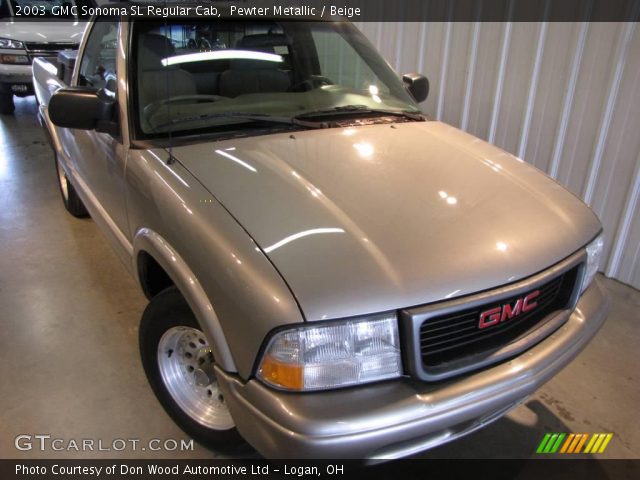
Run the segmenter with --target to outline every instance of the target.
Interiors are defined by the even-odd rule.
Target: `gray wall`
[[[418,71],[427,75],[431,85],[429,97],[423,106],[425,111],[438,119],[461,128],[503,148],[546,172],[587,202],[602,220],[605,231],[605,256],[600,268],[608,275],[640,289],[640,84],[640,26],[632,23],[358,23],[357,24],[398,72]]]

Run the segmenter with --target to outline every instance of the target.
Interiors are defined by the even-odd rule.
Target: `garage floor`
[[[138,357],[137,324],[147,302],[91,220],[77,220],[66,213],[59,198],[51,151],[37,123],[35,101],[31,98],[17,101],[16,116],[0,116],[0,353],[0,458],[86,457],[91,458],[209,458],[219,455],[195,444],[194,451],[98,451],[79,453],[73,451],[17,451],[13,442],[19,434],[49,434],[54,438],[80,441],[86,438],[102,440],[104,449],[117,439],[140,439],[139,449],[150,439],[187,439],[161,409],[146,382]],[[615,435],[602,458],[640,458],[640,430],[637,425],[640,396],[640,292],[615,281],[605,280],[614,301],[610,318],[595,340],[572,364],[524,404],[496,423],[470,436],[426,453],[424,457],[532,457],[545,432],[611,432]]]

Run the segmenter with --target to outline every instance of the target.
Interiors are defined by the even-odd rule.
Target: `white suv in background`
[[[0,114],[11,114],[14,110],[13,96],[26,96],[34,94],[33,89],[31,65],[34,57],[47,57],[56,58],[59,51],[78,48],[86,23],[70,17],[68,22],[32,22],[16,20],[20,13],[37,11],[42,13],[34,17],[43,18],[52,17],[52,7],[59,5],[74,5],[68,0],[41,1],[35,0],[0,0]]]

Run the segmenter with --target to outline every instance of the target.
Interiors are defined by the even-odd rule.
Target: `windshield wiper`
[[[315,122],[304,121],[295,117],[282,117],[259,113],[241,112],[219,112],[221,113],[205,114],[176,118],[156,127],[156,129],[185,122],[207,120],[219,118],[234,118],[242,120],[249,120],[253,122],[260,122],[276,124],[280,124],[298,126],[306,128],[322,128],[323,126]]]
[[[371,108],[365,105],[345,105],[335,107],[304,112],[293,117],[295,119],[302,119],[334,115],[370,114],[395,116],[405,118],[416,121],[425,121],[426,117],[422,114],[418,112],[413,112],[402,110],[391,110]]]
[[[320,122],[306,119],[334,115],[373,114],[385,116],[393,116],[400,117],[416,121],[425,121],[426,117],[420,113],[406,111],[377,109],[373,109],[363,105],[346,105],[331,108],[308,111],[289,117],[274,116],[260,113],[244,112],[223,112],[188,116],[176,118],[155,127],[155,130],[185,122],[202,121],[219,118],[228,118],[275,124],[298,126],[303,128],[316,129],[325,128],[329,126],[326,122]]]

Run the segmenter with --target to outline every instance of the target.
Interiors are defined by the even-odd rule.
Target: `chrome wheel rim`
[[[217,430],[228,430],[235,426],[213,371],[214,362],[212,352],[204,335],[200,330],[184,326],[170,328],[164,333],[158,345],[157,359],[161,377],[168,392],[181,409],[191,418],[203,426]]]
[[[56,157],[56,166],[58,175],[58,179],[60,187],[64,200],[68,202],[68,185],[66,175],[63,169],[60,164],[59,160]]]

